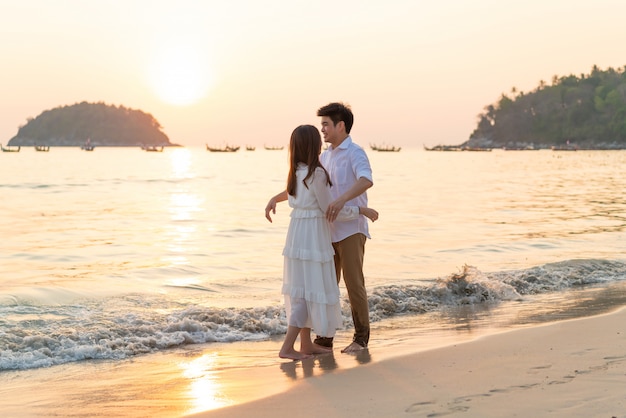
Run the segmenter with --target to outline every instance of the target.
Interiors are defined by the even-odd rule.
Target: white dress
[[[300,328],[312,328],[317,335],[329,337],[334,336],[336,330],[343,327],[339,291],[334,264],[334,250],[331,243],[330,225],[325,217],[326,208],[333,201],[324,171],[320,168],[316,169],[312,177],[307,180],[308,188],[302,182],[308,172],[308,167],[302,163],[297,166],[296,175],[297,179],[296,196],[288,195],[288,202],[292,210],[284,251],[284,268],[282,292],[285,302],[288,324]],[[356,206],[347,206],[340,212],[337,221],[350,220],[358,218],[360,209]]]

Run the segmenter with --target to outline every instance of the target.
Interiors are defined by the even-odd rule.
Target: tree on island
[[[490,148],[499,147],[514,148],[532,145],[537,148],[547,148],[569,144],[575,144],[581,148],[598,149],[626,149],[626,68],[601,70],[594,65],[590,74],[577,76],[571,75],[564,77],[553,76],[551,86],[542,80],[534,91],[525,93],[512,87],[510,95],[502,94],[498,102],[485,107],[483,112],[478,116],[478,125],[468,140],[461,146]]]
[[[158,121],[151,115],[142,111],[119,106],[107,105],[103,103],[92,103],[82,102],[72,105],[60,107],[45,111],[35,118],[29,118],[26,125],[19,127],[17,135],[8,141],[8,145],[15,146],[45,145],[64,146],[83,146],[88,139],[92,146],[172,146],[167,136],[162,132],[162,128]]]

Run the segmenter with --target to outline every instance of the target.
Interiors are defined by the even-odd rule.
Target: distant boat
[[[144,151],[151,152],[162,152],[164,148],[163,146],[159,147],[155,146],[142,146],[142,148]]]
[[[384,145],[382,146],[378,146],[374,144],[370,144],[370,148],[373,150],[381,152],[399,152],[401,149],[401,147],[389,146]]]
[[[227,145],[223,148],[211,147],[207,145],[209,144],[205,144],[206,146],[207,151],[214,152],[235,152],[239,150],[241,146],[233,146]]]
[[[249,151],[254,151],[256,148],[253,146],[246,146],[246,150]]]
[[[460,148],[463,151],[470,151],[487,152],[491,152],[492,150],[492,148],[474,147],[466,147],[468,146]]]
[[[264,149],[267,150],[283,150],[284,148],[284,146],[264,146]]]
[[[18,149],[10,148],[5,148],[3,145],[2,147],[2,151],[5,152],[19,152],[21,147],[16,148]]]
[[[553,146],[550,148],[554,151],[576,151],[578,150],[578,146],[574,145],[567,143],[569,144],[557,146]]]
[[[50,148],[49,146],[37,145],[36,144],[35,149],[36,151],[41,152],[49,152]]]
[[[88,138],[83,146],[81,146],[81,149],[87,151],[93,151],[95,146],[91,145],[90,138]]]
[[[437,145],[430,148],[429,148],[424,145],[424,149],[427,151],[462,151],[462,148],[458,146],[446,145]]]
[[[5,152],[19,152],[21,148],[19,145],[17,148],[18,149],[12,148],[6,148],[3,146],[1,146],[2,151]]]

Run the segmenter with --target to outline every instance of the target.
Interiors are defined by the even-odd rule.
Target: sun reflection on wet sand
[[[190,383],[189,393],[190,397],[190,408],[187,414],[191,414],[218,408],[232,404],[233,402],[224,396],[222,389],[216,377],[215,369],[217,353],[207,353],[186,363],[179,364],[183,370],[183,377],[189,379]]]

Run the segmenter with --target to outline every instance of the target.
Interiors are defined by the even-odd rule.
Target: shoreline
[[[191,415],[197,418],[209,418],[242,416],[271,417],[289,414],[305,417],[378,416],[437,416],[461,414],[480,417],[529,416],[590,416],[625,417],[626,405],[623,384],[626,380],[626,307],[609,313],[578,319],[573,319],[498,332],[443,347],[429,349],[298,380],[287,391],[253,401]],[[303,362],[293,362],[292,369],[305,373],[306,366]]]
[[[590,304],[581,302],[576,310],[569,306],[566,316],[549,316],[537,305],[461,307],[451,312],[398,318],[373,324],[373,337],[368,350],[356,354],[343,354],[339,351],[350,342],[351,330],[339,332],[334,353],[296,362],[277,358],[283,335],[260,341],[192,345],[122,360],[91,360],[38,369],[0,372],[0,409],[10,417],[53,416],[80,417],[192,417],[275,416],[279,412],[301,416],[395,416],[409,413],[414,416],[447,415],[469,410],[469,416],[510,416],[516,414],[500,409],[516,401],[515,410],[527,411],[524,398],[545,409],[528,410],[533,413],[556,410],[558,416],[576,416],[578,412],[560,414],[564,404],[546,403],[552,398],[559,402],[562,397],[570,399],[570,407],[579,403],[567,395],[569,389],[582,384],[577,396],[592,401],[588,416],[594,416],[602,395],[608,398],[607,411],[615,415],[626,408],[626,397],[619,390],[626,378],[626,307],[615,288],[610,295]],[[537,313],[539,322],[527,322],[525,311]]]

